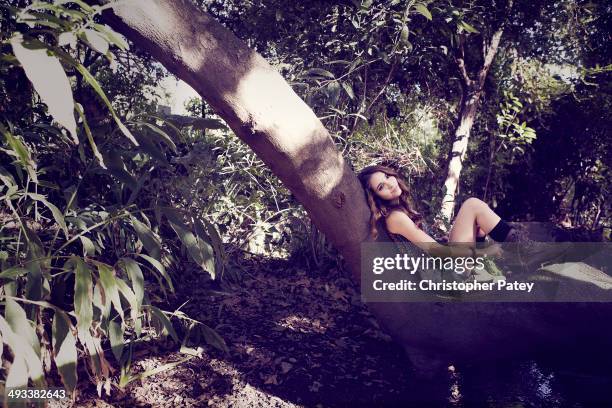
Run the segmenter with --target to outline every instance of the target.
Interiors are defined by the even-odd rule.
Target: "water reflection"
[[[517,408],[537,407],[550,408],[607,406],[612,408],[612,396],[608,390],[612,390],[612,375],[605,370],[605,365],[596,369],[583,361],[569,366],[566,361],[561,364],[557,361],[525,360],[527,361],[501,361],[487,367],[449,367],[447,379],[447,394],[444,402],[439,406],[470,408],[474,407]]]
[[[451,406],[460,406],[461,401],[462,397],[459,384],[459,380],[460,376],[457,372],[454,366],[450,365],[448,369],[451,384],[450,387],[450,395],[448,400]]]

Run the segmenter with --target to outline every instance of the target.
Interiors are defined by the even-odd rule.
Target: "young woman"
[[[487,255],[492,256],[499,255],[500,250],[499,246],[490,246],[478,249],[471,245],[452,245],[461,243],[470,244],[484,240],[485,235],[489,235],[496,242],[515,242],[523,239],[520,233],[505,222],[484,202],[476,198],[470,198],[465,201],[459,210],[450,230],[448,237],[449,246],[440,244],[444,239],[434,233],[424,221],[422,216],[415,210],[408,196],[408,188],[397,172],[388,167],[378,165],[364,168],[359,174],[359,178],[365,191],[368,204],[371,211],[370,227],[372,237],[376,238],[380,227],[384,228],[393,240],[407,240],[432,255],[441,256],[480,256]]]

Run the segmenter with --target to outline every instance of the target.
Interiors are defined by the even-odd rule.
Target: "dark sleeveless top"
[[[399,252],[414,257],[419,257],[423,255],[424,251],[402,235],[387,232],[384,219],[381,219],[382,223],[377,226],[379,233],[384,232],[383,236],[378,239],[380,241],[391,241],[396,243]],[[449,271],[442,269],[433,269],[420,269],[419,272],[421,279],[431,280],[435,282],[461,280],[458,275]],[[422,221],[421,229],[439,243],[445,245],[447,242],[446,236],[444,232]]]
[[[430,225],[423,221],[422,220],[420,229],[421,229],[427,234],[433,238],[437,242],[443,244],[447,243],[447,239],[446,234],[442,231]],[[400,242],[404,241],[409,243],[410,241],[400,234],[396,234],[389,232],[388,233],[391,239],[395,242]]]

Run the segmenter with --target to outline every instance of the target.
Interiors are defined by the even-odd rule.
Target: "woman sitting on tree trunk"
[[[464,202],[455,218],[447,238],[435,233],[424,221],[422,216],[415,210],[409,198],[407,186],[395,170],[385,166],[378,165],[366,167],[360,172],[359,177],[366,194],[367,201],[371,211],[370,225],[372,238],[378,238],[378,227],[382,226],[394,241],[408,241],[434,256],[496,256],[502,252],[498,245],[481,248],[475,248],[474,242],[483,242],[486,235],[498,242],[517,242],[526,240],[523,232],[510,226],[483,201],[472,197]],[[442,245],[446,240],[450,245]],[[451,245],[461,243],[466,245]]]

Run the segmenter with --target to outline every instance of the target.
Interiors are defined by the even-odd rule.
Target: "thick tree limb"
[[[215,110],[242,140],[247,143],[303,204],[315,224],[342,254],[355,277],[359,278],[360,260],[360,243],[367,237],[369,214],[363,191],[355,175],[336,148],[329,134],[313,112],[295,93],[280,75],[260,56],[219,23],[198,9],[188,0],[154,0],[150,1],[129,0],[116,3],[113,15],[106,16],[110,25],[130,39],[137,47],[150,53],[170,71],[193,87]]]
[[[479,84],[481,88],[484,84],[484,80],[485,80],[491,65],[498,50],[501,38],[503,34],[504,29],[502,25],[493,35],[489,44],[485,47],[486,53],[484,56],[484,60],[483,65],[479,71],[478,78]]]

